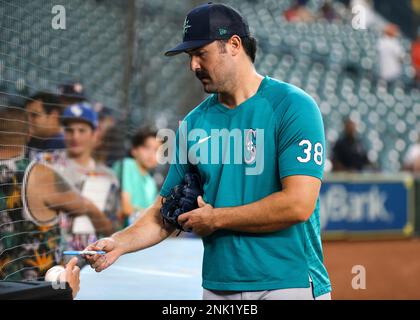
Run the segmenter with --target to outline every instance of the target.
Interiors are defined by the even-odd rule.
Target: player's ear
[[[231,37],[228,42],[232,56],[234,56],[238,55],[242,46],[242,42],[240,37],[236,35],[235,35]]]

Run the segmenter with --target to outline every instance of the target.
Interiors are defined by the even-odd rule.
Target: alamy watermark
[[[367,10],[364,6],[360,5],[356,5],[352,7],[352,14],[354,15],[351,22],[352,26],[353,29],[360,30],[366,30],[367,26],[366,27],[366,22]]]
[[[65,30],[66,28],[66,10],[64,6],[62,5],[54,5],[52,8],[51,13],[54,14],[54,15],[51,21],[51,27],[55,30]]]
[[[362,290],[366,289],[366,268],[362,265],[355,265],[354,267],[353,265],[351,272],[356,275],[352,278],[352,284],[351,282],[352,287],[354,290],[358,290],[362,289]]]
[[[57,281],[52,281],[51,284],[53,289],[56,290],[65,290],[66,288],[66,283],[65,281],[55,280]]]
[[[251,128],[242,130],[240,129],[211,129],[210,134],[203,129],[198,128],[187,131],[187,121],[182,121],[178,131],[178,138],[174,131],[170,129],[161,129],[158,131],[157,138],[164,141],[159,150],[158,163],[163,164],[246,164],[245,175],[258,175],[262,173],[264,169],[264,129],[255,129]]]

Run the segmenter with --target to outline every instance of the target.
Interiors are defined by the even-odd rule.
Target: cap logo
[[[73,106],[72,106],[70,110],[72,113],[74,115],[78,117],[80,117],[83,112],[81,108],[77,105]]]
[[[220,36],[227,34],[227,30],[223,28],[219,28],[219,35],[222,35]]]
[[[188,31],[188,29],[192,26],[190,25],[189,24],[189,20],[186,18],[184,22],[183,29],[183,35],[185,35]]]

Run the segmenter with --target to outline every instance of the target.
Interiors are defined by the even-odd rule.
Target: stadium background
[[[377,164],[378,172],[368,173],[371,184],[389,176],[407,186],[407,218],[402,228],[389,232],[340,229],[339,233],[325,230],[324,255],[333,285],[333,299],[396,298],[420,298],[420,291],[416,286],[420,279],[420,267],[418,230],[416,186],[416,177],[399,175],[401,164],[408,147],[417,141],[420,130],[420,90],[410,85],[414,75],[410,59],[404,60],[404,72],[400,82],[389,88],[377,79],[378,67],[376,45],[380,31],[352,29],[352,16],[346,12],[342,3],[334,1],[334,7],[341,18],[340,22],[287,23],[282,14],[290,5],[290,1],[236,1],[224,1],[237,8],[248,20],[252,31],[258,40],[256,67],[258,71],[299,86],[315,98],[323,115],[327,140],[327,157],[331,145],[340,135],[343,116],[349,116],[359,122],[358,129],[369,151],[369,159]],[[179,42],[184,17],[190,8],[202,2],[196,1],[127,1],[94,0],[48,1],[0,0],[0,105],[5,108],[22,104],[25,98],[40,90],[57,91],[57,86],[68,81],[78,81],[84,85],[90,101],[102,103],[112,110],[117,123],[111,137],[106,140],[107,147],[120,157],[124,155],[130,137],[140,125],[151,124],[158,128],[176,128],[180,119],[204,97],[200,85],[188,69],[186,55],[171,59],[163,56],[163,51]],[[391,21],[398,22],[404,32],[400,42],[408,53],[418,24],[410,9],[410,1],[387,1],[386,5],[376,3],[378,9]],[[351,286],[353,265],[364,265],[367,272],[367,289],[355,291]],[[56,5],[63,5],[66,10],[66,30],[53,30],[51,8]],[[319,0],[312,0],[307,5],[316,12],[323,3]],[[341,176],[342,181],[359,182],[359,175]],[[166,168],[159,168],[163,175]]]

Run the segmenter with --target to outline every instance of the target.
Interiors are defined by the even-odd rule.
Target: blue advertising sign
[[[412,209],[412,183],[407,183],[407,180],[393,181],[333,181],[323,181],[320,198],[321,226],[323,232],[366,233],[385,233],[394,232],[403,234],[407,234],[413,232]]]

